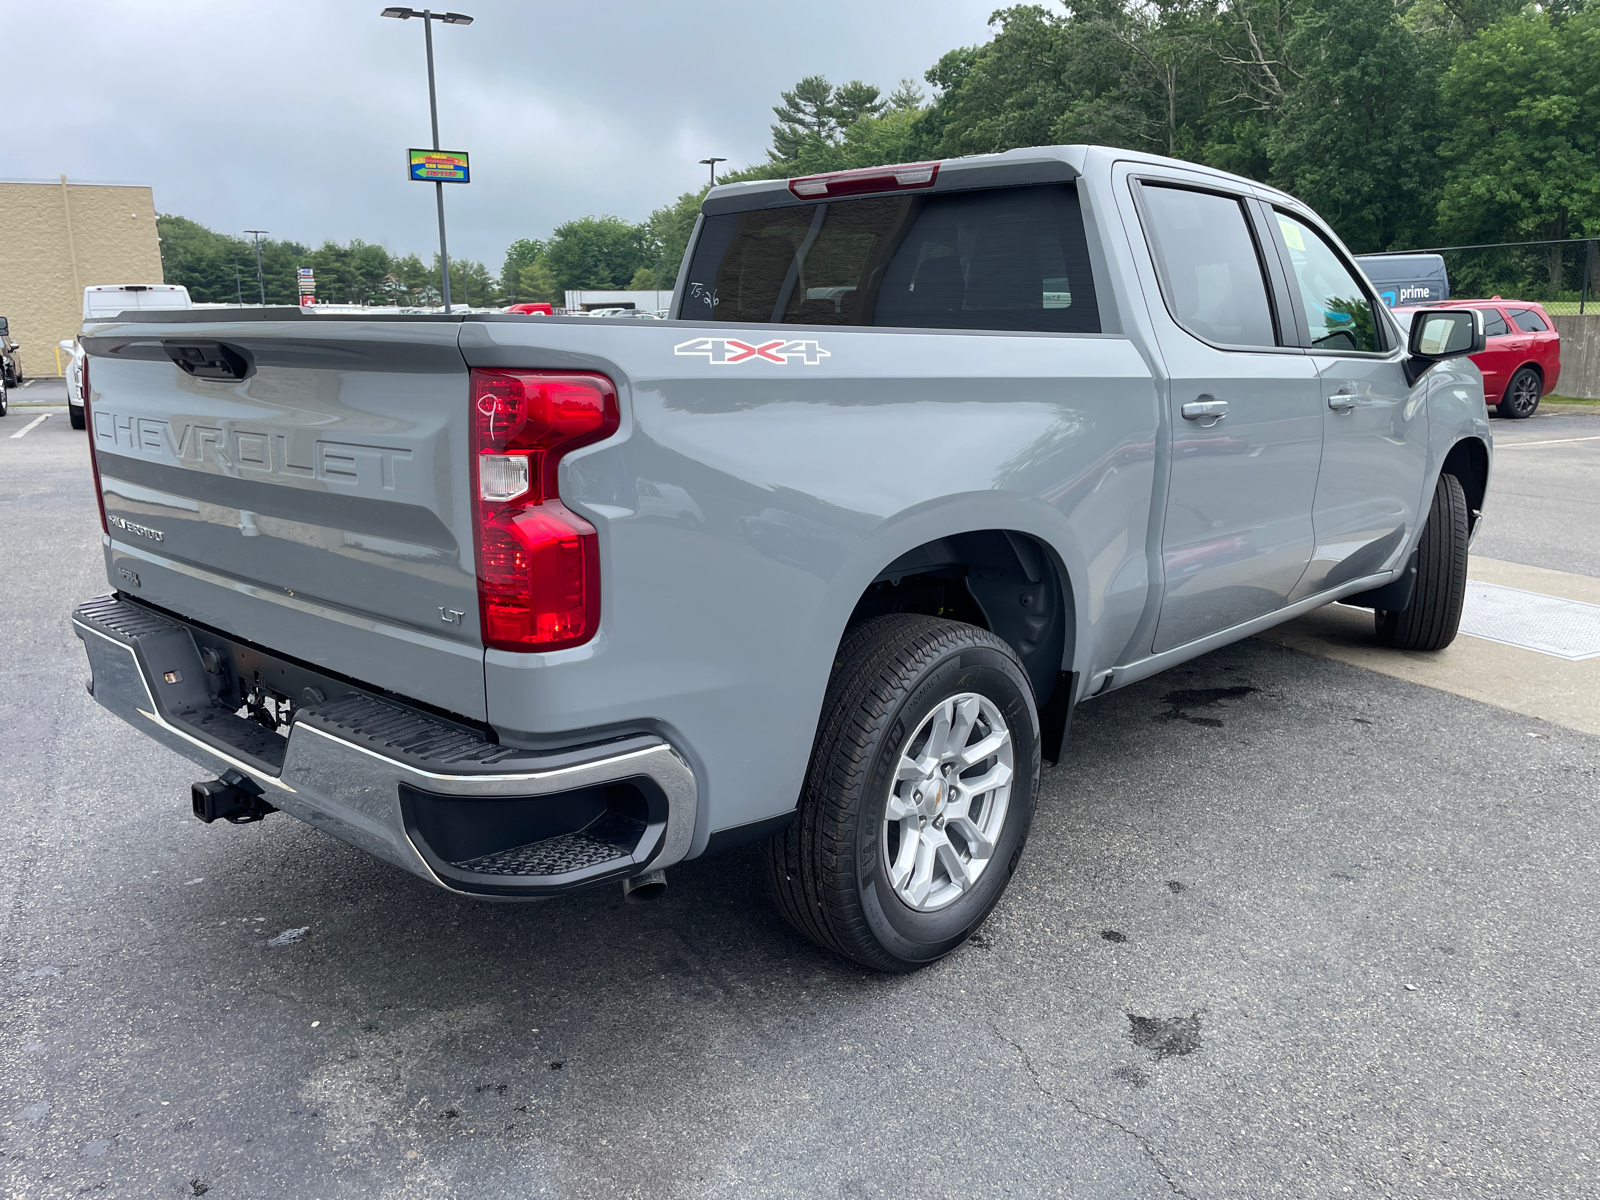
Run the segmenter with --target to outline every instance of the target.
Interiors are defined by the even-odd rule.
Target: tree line
[[[1434,245],[1600,237],[1600,0],[1087,0],[1055,6],[1020,4],[993,13],[989,41],[948,51],[918,81],[904,80],[889,92],[859,79],[836,86],[819,74],[781,92],[765,160],[722,176],[725,181],[771,178],[1051,144],[1086,142],[1152,151],[1225,169],[1287,190],[1318,209],[1357,253]],[[636,225],[611,215],[565,221],[546,238],[513,241],[497,277],[475,262],[452,262],[452,299],[473,304],[558,299],[567,288],[671,288],[706,189],[685,193]],[[295,265],[315,267],[319,298],[425,304],[438,279],[415,254],[400,258],[357,240],[314,250],[289,242],[263,244],[271,301],[292,300]],[[254,248],[179,218],[161,218],[168,281],[188,283],[198,298],[230,299],[254,282]],[[1561,247],[1452,261],[1458,288],[1529,288],[1556,299],[1575,288],[1572,256]]]
[[[437,254],[428,263],[415,253],[398,257],[381,246],[354,239],[344,246],[328,240],[315,250],[294,240],[261,239],[259,280],[254,240],[217,232],[184,217],[162,214],[157,219],[165,282],[184,285],[197,303],[259,303],[264,289],[267,304],[298,303],[298,267],[313,269],[318,301],[375,305],[436,305],[440,302]],[[498,282],[481,263],[462,259],[451,262],[452,302],[475,306],[499,304]]]

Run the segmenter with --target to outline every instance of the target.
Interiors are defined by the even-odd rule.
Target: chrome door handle
[[[1228,411],[1228,403],[1208,396],[1203,396],[1197,400],[1183,404],[1180,411],[1184,419],[1200,422],[1202,428],[1208,428],[1224,418]]]
[[[1342,391],[1329,396],[1327,404],[1330,409],[1341,414],[1350,412],[1358,403],[1358,396],[1346,391]]]

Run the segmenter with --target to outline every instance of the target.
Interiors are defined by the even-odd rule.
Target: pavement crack
[[[1080,1116],[1110,1126],[1134,1139],[1142,1152],[1172,1192],[1188,1200],[1196,1200],[1174,1178],[1144,1135],[1112,1118],[1089,1111],[1070,1096],[1059,1096],[1044,1082],[1027,1051],[1016,1041],[1002,1033],[994,1023],[990,1021],[989,1028],[996,1038],[1016,1051],[1034,1084],[1042,1094],[1064,1103]]]

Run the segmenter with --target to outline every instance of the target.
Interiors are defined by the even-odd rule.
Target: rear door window
[[[1487,337],[1508,336],[1511,332],[1505,318],[1499,310],[1484,310],[1485,330]]]
[[[1047,184],[936,195],[867,198],[706,217],[686,279],[681,318],[689,320],[1096,334],[1101,326],[1077,191],[1071,185]]]
[[[1508,309],[1508,314],[1521,331],[1530,333],[1549,332],[1549,327],[1539,316],[1536,312],[1528,309]]]
[[[1260,257],[1239,198],[1154,183],[1142,183],[1142,215],[1167,306],[1174,319],[1188,331],[1209,342],[1237,347],[1273,347],[1278,343]]]

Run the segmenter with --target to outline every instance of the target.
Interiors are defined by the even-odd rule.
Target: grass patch
[[[1590,409],[1600,410],[1600,399],[1589,399],[1568,397],[1555,394],[1551,394],[1544,397],[1541,402],[1541,407],[1548,405],[1554,405],[1575,406]]]

